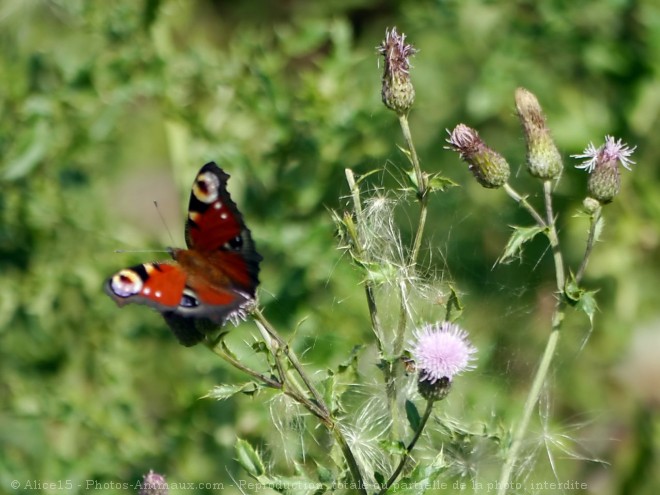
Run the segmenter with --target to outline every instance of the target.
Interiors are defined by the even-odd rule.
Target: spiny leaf
[[[449,187],[456,187],[458,184],[446,177],[445,177],[439,173],[429,174],[427,181],[428,187],[431,192],[441,191],[445,191]]]
[[[243,393],[251,395],[258,391],[259,385],[254,382],[248,382],[240,384],[222,384],[216,386],[203,397],[218,400],[225,400],[239,393]]]
[[[256,478],[265,475],[266,471],[265,470],[264,464],[260,456],[247,440],[238,439],[235,446],[235,450],[238,462],[250,475]]]
[[[520,256],[522,251],[522,245],[531,240],[538,234],[544,231],[545,227],[536,226],[528,227],[511,226],[514,230],[506,246],[502,255],[497,262],[501,264],[506,263]]]
[[[598,309],[595,297],[596,291],[583,291],[579,301],[578,302],[577,307],[583,311],[584,311],[588,318],[592,327],[593,327],[593,321],[595,313]]]

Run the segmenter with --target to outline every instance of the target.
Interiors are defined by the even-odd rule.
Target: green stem
[[[332,429],[335,439],[338,443],[351,472],[354,480],[357,487],[356,489],[359,494],[367,495],[366,487],[361,474],[359,466],[345,437],[336,423]]]
[[[389,488],[397,479],[409,458],[411,452],[421,435],[431,415],[435,400],[427,400],[426,409],[421,419],[417,430],[413,438],[408,445],[405,452],[400,461],[397,467],[388,480],[383,484],[382,488],[378,493],[378,495],[382,495],[387,492]]]
[[[320,394],[305,372],[295,353],[291,350],[289,345],[282,339],[274,328],[259,309],[255,308],[253,314],[258,322],[262,325],[268,333],[278,344],[280,348],[284,353],[298,374],[313,397],[316,403],[326,416],[329,416],[330,414]]]
[[[534,219],[539,226],[545,228],[548,226],[544,220],[529,202],[527,202],[526,198],[517,193],[507,182],[503,185],[505,192],[521,206],[528,211],[528,212]]]
[[[576,282],[580,282],[583,276],[587,266],[587,264],[594,246],[596,238],[596,232],[601,219],[602,211],[602,207],[599,206],[591,216],[590,221],[590,226],[587,243],[584,256],[577,273],[575,277]]]
[[[504,495],[507,491],[513,470],[517,462],[533,411],[538,401],[557,347],[560,335],[560,330],[563,319],[565,277],[563,259],[560,248],[552,206],[552,186],[551,181],[544,181],[544,195],[546,219],[542,219],[535,209],[509,187],[507,193],[516,199],[511,193],[511,191],[518,197],[517,201],[529,211],[540,226],[547,226],[547,235],[553,254],[557,287],[558,297],[552,317],[552,328],[540,363],[527,396],[522,417],[514,433],[511,445],[503,466],[499,482],[498,495]],[[508,185],[504,185],[506,190]]]
[[[563,293],[565,286],[565,277],[563,260],[560,248],[552,206],[552,182],[548,180],[544,182],[544,193],[546,209],[546,221],[549,228],[548,235],[553,254],[556,274],[557,288],[560,299],[563,299]]]
[[[414,241],[410,259],[412,266],[416,263],[420,250],[427,216],[428,188],[427,179],[421,168],[418,156],[415,149],[410,130],[407,114],[399,114],[399,121],[409,154],[410,159],[415,173],[417,185],[417,196],[420,203],[420,215]]]
[[[372,281],[368,279],[365,282],[365,293],[373,331],[376,336],[377,343],[381,354],[384,352],[382,327],[380,323],[374,290],[374,285]],[[362,222],[362,211],[359,188],[357,185],[353,172],[349,169],[345,169],[346,178],[351,192],[357,225],[356,229],[360,229]],[[361,261],[364,257],[364,250],[357,230],[351,233],[351,235],[356,258]]]
[[[525,403],[521,420],[513,436],[512,443],[504,463],[499,482],[498,489],[498,495],[505,495],[509,487],[509,483],[514,466],[515,467],[532,414],[541,392],[546,378],[556,349],[560,334],[559,326],[553,329],[547,342],[545,350]]]

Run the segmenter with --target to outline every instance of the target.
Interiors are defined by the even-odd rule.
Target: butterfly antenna
[[[172,235],[167,223],[164,218],[160,209],[157,201],[155,199],[153,202],[155,207],[162,222],[167,232],[171,242],[171,246],[175,244],[175,242]]]

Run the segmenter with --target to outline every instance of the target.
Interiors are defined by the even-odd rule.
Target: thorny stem
[[[595,212],[591,216],[590,221],[590,225],[587,243],[584,256],[579,268],[575,277],[576,282],[579,283],[583,276],[596,239],[596,233],[601,219],[602,211],[602,207],[598,206]]]
[[[407,446],[405,451],[397,467],[388,480],[383,484],[382,488],[378,493],[378,495],[382,495],[386,493],[391,485],[395,482],[400,474],[409,458],[411,452],[421,435],[431,415],[435,400],[427,400],[426,409],[413,438]]]
[[[546,379],[556,350],[560,335],[560,330],[563,319],[565,276],[562,256],[559,244],[552,204],[552,181],[544,181],[544,192],[546,219],[542,220],[531,205],[527,208],[538,223],[547,226],[547,235],[553,254],[557,286],[558,297],[552,317],[552,328],[539,366],[535,375],[524,405],[522,417],[514,433],[511,446],[504,463],[499,482],[498,495],[505,495],[509,486],[510,478],[517,461],[530,420]]]

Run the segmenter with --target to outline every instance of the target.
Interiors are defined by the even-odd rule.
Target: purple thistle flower
[[[384,57],[385,66],[382,79],[381,94],[383,103],[390,109],[396,111],[399,115],[407,114],[413,105],[415,96],[415,90],[410,78],[410,59],[417,51],[412,45],[405,42],[405,34],[399,34],[395,26],[392,30],[386,30],[385,38],[377,48],[378,52]]]
[[[444,379],[449,383],[457,375],[475,367],[471,363],[477,350],[468,340],[467,332],[455,324],[445,321],[445,322],[426,325],[413,333],[415,341],[410,351],[420,374],[420,380],[434,384],[438,381]]]
[[[582,164],[576,166],[576,168],[586,170],[589,174],[595,170],[599,163],[617,161],[627,170],[631,170],[631,165],[636,163],[629,158],[637,147],[631,148],[620,139],[616,140],[613,136],[605,136],[605,144],[597,149],[591,142],[587,147],[582,154],[570,155],[574,158],[587,158]]]
[[[620,139],[616,140],[611,136],[606,136],[604,145],[597,149],[591,142],[582,154],[571,156],[575,158],[587,158],[582,164],[576,166],[576,168],[586,170],[590,175],[587,186],[589,195],[603,204],[611,202],[620,190],[620,177],[619,164],[629,171],[634,163],[630,158],[636,147],[631,148]]]
[[[168,485],[164,476],[154,472],[153,470],[150,470],[148,474],[144,475],[139,492],[139,495],[168,495],[169,492]]]

